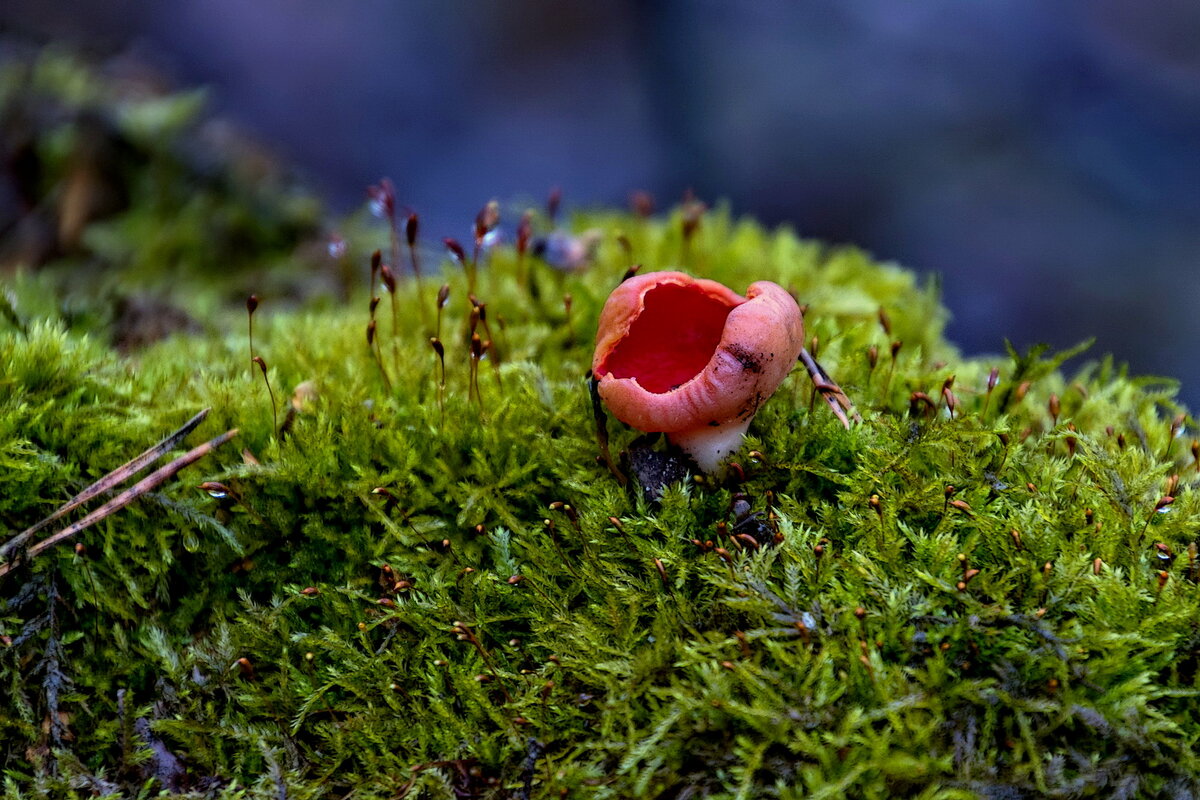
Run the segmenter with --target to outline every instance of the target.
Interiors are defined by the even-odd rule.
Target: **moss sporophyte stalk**
[[[65,263],[7,272],[0,297],[0,682],[0,737],[5,797],[158,794],[221,797],[978,797],[1178,797],[1200,794],[1200,681],[1199,442],[1170,380],[1133,377],[1106,357],[1068,367],[1077,351],[964,358],[945,339],[939,298],[911,272],[689,202],[670,213],[566,212],[557,198],[544,210],[485,205],[460,259],[406,220],[357,215],[339,227],[344,242],[303,288],[281,293],[277,268],[298,288],[302,262],[275,250],[272,269],[200,280],[182,265],[171,288],[146,279],[145,262],[114,260],[103,292]],[[630,427],[603,385],[612,376],[665,396],[709,367],[721,347],[756,381],[757,344],[742,362],[726,344],[730,320],[765,296],[747,288],[767,280],[803,313],[803,332],[785,325],[788,369],[716,470],[704,472],[653,425]],[[195,322],[131,348],[110,293],[180,308]],[[661,300],[668,316],[630,319],[625,341],[654,353],[594,348],[610,295],[644,288],[646,314]],[[535,254],[540,239],[600,232],[586,266],[565,270]],[[137,252],[148,212],[141,200],[126,220],[95,221],[110,252]],[[199,214],[155,245],[186,256],[209,243]],[[704,343],[704,358],[663,340],[678,333]]]

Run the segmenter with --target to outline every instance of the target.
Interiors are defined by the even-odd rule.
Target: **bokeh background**
[[[558,2],[527,0],[481,3],[452,0],[253,0],[6,0],[0,7],[0,32],[39,41],[66,41],[97,55],[128,54],[153,64],[181,86],[209,85],[215,108],[296,165],[340,213],[362,204],[366,185],[390,175],[403,203],[421,211],[428,234],[466,237],[476,210],[491,197],[540,202],[552,185],[562,188],[566,206],[625,204],[632,189],[647,189],[664,208],[688,190],[770,223],[789,223],[805,235],[860,245],[876,256],[939,275],[953,319],[948,334],[968,353],[999,352],[1004,340],[1066,346],[1095,335],[1098,352],[1113,352],[1135,372],[1178,377],[1189,406],[1200,408],[1195,352],[1200,345],[1200,4],[1193,0],[994,0],[662,1]]]

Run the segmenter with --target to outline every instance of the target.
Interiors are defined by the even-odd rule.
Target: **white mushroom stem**
[[[740,447],[751,420],[748,418],[744,420],[733,420],[717,426],[706,426],[686,431],[668,433],[668,440],[689,454],[704,473],[714,473],[726,458],[734,454]]]

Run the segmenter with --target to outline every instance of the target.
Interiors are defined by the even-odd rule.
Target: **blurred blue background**
[[[1137,372],[1177,376],[1192,409],[1200,406],[1194,351],[1200,342],[1200,46],[1200,4],[1193,0],[1017,0],[666,2],[533,2],[245,0],[109,0],[105,2],[7,0],[0,8],[2,30],[45,41],[69,41],[98,54],[130,52],[166,70],[178,84],[212,86],[215,108],[296,163],[339,212],[361,204],[365,186],[386,175],[396,180],[400,202],[419,210],[428,235],[466,236],[476,210],[491,197],[541,202],[550,186],[562,187],[566,205],[625,204],[631,190],[646,189],[665,208],[689,189],[770,223],[791,223],[804,235],[861,245],[877,256],[942,276],[945,302],[954,314],[949,336],[968,353],[998,352],[1004,340],[1065,346],[1092,336]]]

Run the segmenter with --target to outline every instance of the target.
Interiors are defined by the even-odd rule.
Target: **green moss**
[[[942,337],[945,315],[933,288],[854,249],[832,249],[710,212],[685,248],[680,213],[650,221],[608,211],[577,215],[569,227],[604,232],[593,268],[565,276],[499,247],[480,269],[476,296],[485,303],[495,349],[480,364],[473,400],[466,278],[447,260],[423,283],[400,281],[395,330],[386,292],[377,311],[380,368],[367,343],[367,286],[348,299],[277,300],[268,290],[255,316],[255,343],[280,404],[281,432],[248,348],[241,276],[211,287],[186,278],[166,297],[201,322],[142,350],[116,352],[103,294],[76,294],[58,271],[12,274],[0,289],[0,525],[10,538],[207,407],[213,409],[189,446],[236,426],[238,438],[119,512],[0,578],[0,759],[5,797],[184,794],[238,797],[983,797],[1188,797],[1200,792],[1198,674],[1200,667],[1197,460],[1171,381],[1130,377],[1105,358],[1065,373],[1066,352],[965,359]],[[734,475],[674,483],[652,504],[600,465],[585,376],[599,307],[629,266],[619,233],[645,271],[679,266],[739,289],[760,278],[781,282],[802,300],[819,359],[855,401],[863,421],[844,431],[799,368],[755,418]],[[448,370],[442,411],[437,360],[421,321],[443,279],[452,286],[441,329]],[[163,246],[203,266],[207,245],[187,231]],[[639,434],[608,420],[614,453],[630,448]],[[728,535],[736,528],[779,539],[759,549]],[[117,243],[138,263],[142,234],[130,228]],[[121,271],[122,291],[162,280]],[[309,381],[316,392],[288,413],[293,390]],[[90,98],[69,70],[53,84]],[[359,243],[387,235],[358,221]],[[757,516],[734,516],[739,491]],[[198,488],[206,480],[227,485],[223,498]],[[269,236],[253,251],[283,258]],[[532,269],[538,299],[520,276]]]
[[[822,362],[855,400],[864,422],[845,432],[798,371],[756,417],[741,459],[745,481],[686,481],[650,506],[599,465],[585,380],[597,311],[627,266],[614,234],[622,231],[647,270],[679,264],[681,224],[597,213],[572,222],[607,232],[595,266],[583,275],[557,275],[539,265],[540,306],[518,283],[515,253],[497,249],[478,278],[501,363],[480,363],[478,404],[470,397],[464,277],[444,265],[452,290],[441,333],[448,347],[444,418],[439,411],[437,367],[415,304],[433,305],[433,283],[402,282],[394,334],[386,295],[378,309],[381,356],[394,388],[388,392],[365,341],[366,297],[277,313],[267,301],[256,315],[256,342],[277,395],[313,380],[317,396],[276,435],[262,378],[250,369],[243,315],[229,309],[206,321],[211,333],[178,336],[125,357],[49,315],[24,313],[45,306],[45,282],[18,278],[6,287],[19,324],[0,329],[1,520],[15,533],[206,406],[214,409],[195,439],[237,426],[241,436],[169,485],[77,537],[4,579],[3,723],[9,795],[125,787],[295,796],[450,797],[464,789],[491,796],[648,796],[1166,796],[1196,789],[1198,598],[1190,547],[1197,517],[1194,461],[1186,439],[1172,438],[1172,385],[1128,376],[1104,360],[1069,376],[1039,355],[964,360],[942,339],[943,310],[912,274],[848,250],[831,250],[716,213],[707,216],[691,248],[694,270],[739,288],[756,279],[778,280],[809,304],[807,323]],[[756,551],[722,537],[738,490],[782,540]],[[233,494],[220,500],[194,488],[202,479],[226,482]],[[1155,511],[1169,475],[1181,476],[1174,503]],[[932,397],[936,413],[909,409],[914,391]],[[951,375],[958,404],[951,415],[939,392]],[[610,425],[618,451],[637,435]],[[554,297],[573,295],[570,326]]]

